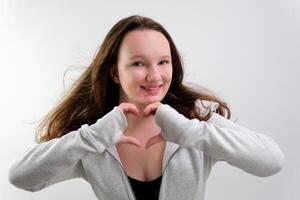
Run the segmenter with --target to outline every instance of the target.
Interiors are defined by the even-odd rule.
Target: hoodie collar
[[[164,151],[163,160],[163,172],[164,172],[166,167],[167,167],[168,162],[179,147],[179,145],[175,143],[166,141],[166,146]],[[123,168],[124,169],[125,169],[121,161],[117,150],[116,145],[114,145],[106,149],[119,163]]]

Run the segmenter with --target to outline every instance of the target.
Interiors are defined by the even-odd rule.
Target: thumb
[[[122,135],[122,136],[119,143],[127,143],[137,146],[139,148],[143,146],[141,144],[140,141],[135,138],[130,136]]]
[[[146,143],[146,149],[150,148],[151,146],[157,143],[162,142],[166,142],[161,133],[159,134],[154,136],[149,139]]]

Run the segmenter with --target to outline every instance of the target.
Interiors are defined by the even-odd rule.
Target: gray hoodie
[[[163,174],[159,196],[159,200],[203,200],[206,182],[212,167],[218,161],[224,161],[248,173],[262,177],[270,176],[278,172],[282,169],[284,161],[284,155],[274,140],[267,136],[236,124],[215,112],[219,104],[215,102],[203,101],[211,110],[211,116],[208,121],[200,121],[196,119],[188,119],[168,105],[164,104],[158,107],[155,116],[156,123],[161,127],[163,137],[167,142],[163,157]],[[105,200],[135,200],[135,196],[115,146],[127,126],[126,118],[119,106],[115,108],[91,125],[83,124],[78,130],[72,131],[60,138],[53,139],[47,142],[33,145],[11,163],[9,174],[9,181],[18,188],[34,192],[39,191],[53,184],[73,178],[82,178],[89,182],[98,199]],[[204,110],[199,100],[195,103]]]

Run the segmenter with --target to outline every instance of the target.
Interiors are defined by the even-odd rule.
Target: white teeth
[[[159,90],[161,86],[162,85],[154,87],[149,87],[141,86],[143,89],[150,93],[153,93]]]
[[[147,90],[152,91],[156,90],[160,87],[157,87],[153,88],[146,88]]]

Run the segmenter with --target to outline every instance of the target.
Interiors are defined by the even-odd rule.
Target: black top
[[[161,183],[161,180],[162,176],[159,177],[151,181],[141,181],[128,176],[130,183],[135,194],[137,200],[158,200],[159,196],[159,192]]]

